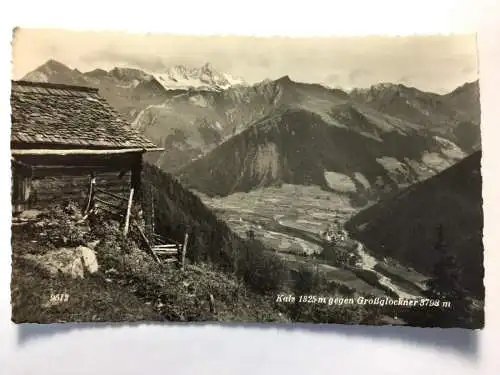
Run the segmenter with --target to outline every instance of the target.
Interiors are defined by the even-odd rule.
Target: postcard
[[[141,34],[18,28],[14,31],[11,91],[12,239],[12,320],[17,323],[115,322],[141,321],[323,323],[481,329],[484,325],[483,243],[480,106],[476,35],[338,37],[274,37]]]

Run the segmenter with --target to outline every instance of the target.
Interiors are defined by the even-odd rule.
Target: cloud
[[[99,50],[81,55],[81,62],[88,66],[103,66],[108,67],[112,66],[127,65],[133,67],[139,67],[145,70],[157,71],[165,68],[166,66],[164,59],[157,55],[151,55],[130,53],[110,50]]]
[[[337,84],[340,80],[341,82],[341,75],[339,74],[333,73],[326,76],[324,81],[326,82],[324,83],[333,83]]]
[[[349,73],[349,81],[352,86],[363,85],[369,78],[372,75],[370,71],[366,69],[356,69]]]
[[[470,64],[465,66],[461,69],[460,73],[466,75],[477,73],[477,66],[472,64]]]
[[[53,58],[73,68],[85,71],[97,68],[109,69],[118,65],[129,65],[153,71],[177,64],[200,66],[209,61],[217,69],[243,78],[249,82],[289,75],[295,79],[307,82],[322,82],[336,85],[355,86],[366,86],[379,82],[400,82],[404,77],[405,83],[425,90],[452,89],[464,83],[473,75],[477,63],[475,36],[393,37],[339,38],[294,38],[272,37],[267,38],[224,36],[203,37],[162,35],[158,34],[145,35],[114,32],[83,32],[55,30],[22,29],[16,33],[14,48],[14,76],[21,77],[47,60]]]
[[[412,77],[408,75],[405,75],[403,76],[399,79],[400,83],[404,84],[405,85],[410,85],[412,81]]]

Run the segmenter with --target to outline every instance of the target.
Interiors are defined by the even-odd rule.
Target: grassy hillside
[[[114,230],[108,225],[106,235],[98,234],[101,241],[96,250],[99,267],[98,273],[86,275],[84,279],[76,279],[63,274],[55,275],[46,271],[40,263],[33,261],[33,257],[47,252],[46,246],[25,246],[30,243],[16,238],[13,243],[14,254],[13,259],[12,290],[12,318],[15,323],[34,322],[40,323],[77,322],[163,321],[273,321],[286,322],[289,318],[280,312],[275,305],[273,298],[255,293],[244,285],[233,275],[221,272],[207,264],[190,265],[182,272],[174,268],[164,269],[133,242],[124,243],[119,238],[119,231]],[[69,300],[64,303],[50,303],[50,294],[68,294]],[[210,304],[211,296],[214,303]]]
[[[32,322],[44,323],[65,322],[160,320],[185,321],[288,321],[288,317],[279,310],[274,301],[276,289],[281,287],[283,272],[280,263],[272,263],[272,254],[261,257],[252,256],[250,266],[254,266],[253,279],[248,277],[249,268],[240,267],[238,273],[231,270],[224,255],[219,255],[218,248],[224,244],[216,240],[202,256],[210,257],[205,261],[193,261],[194,252],[199,244],[197,240],[192,241],[188,251],[190,260],[183,271],[172,265],[159,265],[146,251],[137,232],[132,229],[128,237],[123,237],[119,222],[104,212],[96,212],[83,222],[78,206],[69,201],[60,205],[55,205],[42,211],[35,221],[12,227],[12,318],[15,323]],[[79,257],[71,258],[82,246],[94,250],[99,270],[91,273],[85,268],[80,279],[77,275]],[[68,301],[51,301],[51,295],[68,294]],[[193,223],[190,215],[202,211],[195,207],[194,211],[186,212],[187,222]],[[223,233],[222,238],[231,233]],[[248,256],[242,249],[242,255]]]

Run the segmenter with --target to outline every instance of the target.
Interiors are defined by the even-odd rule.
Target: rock
[[[76,250],[81,252],[81,259],[82,257],[84,267],[92,274],[98,271],[98,263],[96,255],[94,251],[90,248],[83,246],[79,246]]]
[[[79,278],[83,279],[84,277],[84,266],[82,260],[83,259],[74,259],[71,264],[71,267],[69,273],[73,278]]]
[[[76,252],[76,249],[62,248],[41,255],[26,254],[25,258],[34,262],[43,269],[54,275],[58,275],[60,272],[73,278],[84,278],[84,268],[81,256],[79,252]]]
[[[62,273],[73,278],[84,278],[84,270],[86,270],[90,273],[95,273],[98,269],[98,263],[95,253],[92,249],[82,246],[75,248],[62,248],[48,252],[42,255],[26,254],[25,258],[34,262],[43,269],[54,275]]]
[[[29,210],[26,210],[20,213],[19,215],[19,219],[24,220],[33,220],[37,218],[41,213],[42,215],[42,211],[33,209]]]

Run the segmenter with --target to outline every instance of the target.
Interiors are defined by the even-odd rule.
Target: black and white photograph
[[[151,322],[319,323],[479,329],[484,327],[483,201],[482,197],[480,88],[476,34],[348,37],[344,36],[302,37],[208,36],[18,28],[13,31],[11,96],[11,144],[12,262],[11,293],[12,321],[16,323]]]

